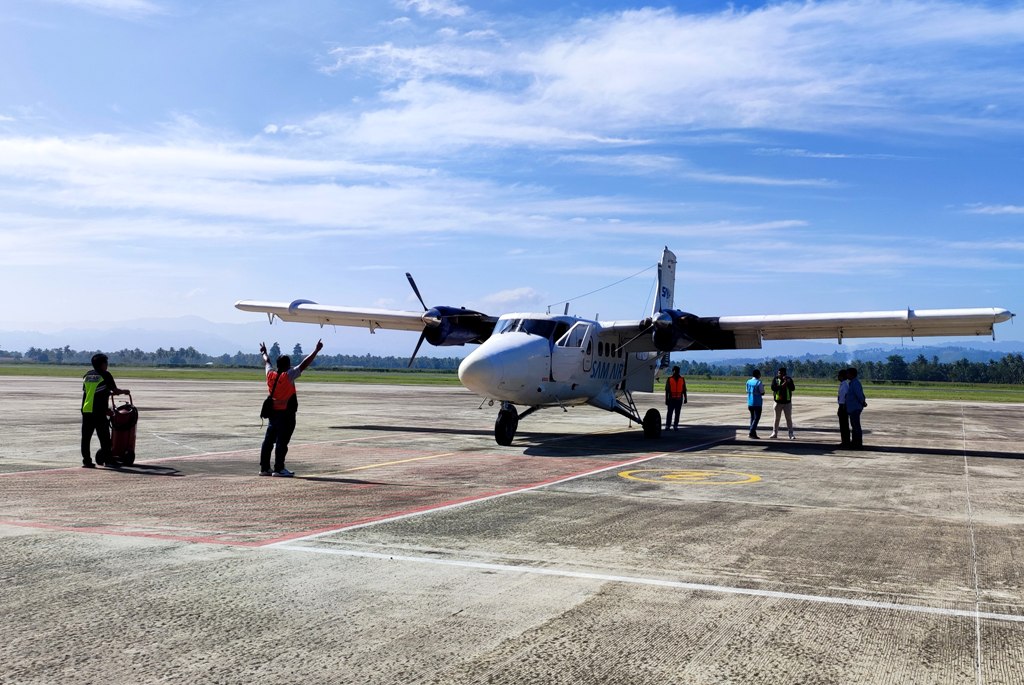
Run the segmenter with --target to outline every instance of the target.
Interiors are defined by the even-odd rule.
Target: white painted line
[[[968,520],[968,525],[971,548],[971,562],[975,595],[975,641],[976,657],[975,662],[976,684],[981,685],[982,681],[982,651],[980,609],[981,599],[978,566],[978,557],[975,530],[975,523],[971,499],[969,466],[967,450],[966,418],[963,404],[961,402],[961,427],[963,439],[964,482]]]
[[[517,565],[496,564],[464,560],[406,556],[372,552],[323,548],[307,547],[287,543],[273,545],[289,551],[437,565],[510,573],[521,573],[650,586],[724,594],[744,595],[765,598],[816,603],[961,618],[1024,623],[1024,616],[964,610],[828,596],[813,595],[749,588],[744,588],[631,576],[626,576]]]
[[[339,528],[281,542],[271,543],[264,547],[286,546],[295,543],[319,538],[339,533],[439,512],[544,488],[611,470],[627,467],[659,458],[712,446],[733,439],[731,436],[670,452],[665,452],[611,465],[553,481],[500,493],[467,500],[454,503],[378,519],[364,523]]]

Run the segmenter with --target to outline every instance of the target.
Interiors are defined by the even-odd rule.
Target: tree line
[[[861,378],[867,381],[901,383],[918,381],[977,383],[1024,384],[1024,355],[1015,353],[987,362],[971,362],[965,358],[951,363],[941,363],[936,356],[929,359],[921,354],[908,363],[902,355],[891,355],[884,361],[837,361],[833,359],[766,358],[762,361],[739,364],[696,362],[689,359],[673,360],[685,376],[749,376],[756,367],[770,378],[779,367],[785,366],[792,377],[834,379],[840,369],[855,365]],[[215,356],[199,352],[191,347],[162,349],[151,352],[134,349],[124,349],[107,353],[113,366],[193,367],[212,366],[250,368],[263,366],[260,354],[239,352]],[[328,354],[320,353],[314,363],[318,368],[394,370],[407,368],[408,357],[365,355]],[[94,350],[79,351],[66,347],[45,349],[31,347],[24,353],[0,349],[0,359],[17,362],[42,363],[89,366]],[[411,368],[422,370],[455,371],[462,359],[457,357],[417,357]],[[294,363],[298,363],[305,355],[299,343],[289,351]],[[276,341],[268,350],[272,360],[283,354],[280,346]]]
[[[984,362],[972,362],[965,358],[951,363],[943,363],[933,356],[931,361],[921,354],[909,363],[900,355],[891,355],[884,361],[837,361],[829,359],[817,359],[769,358],[759,363],[729,364],[712,364],[682,360],[677,362],[683,375],[708,376],[749,376],[754,369],[759,369],[770,379],[780,367],[785,367],[790,376],[821,379],[835,379],[839,370],[852,366],[858,368],[858,376],[863,380],[875,382],[906,383],[913,381],[976,383],[1024,384],[1024,355],[1017,353],[1004,355],[1001,359]]]
[[[211,355],[200,352],[191,346],[186,348],[159,348],[151,353],[140,349],[124,349],[106,353],[112,365],[144,367],[196,367],[211,366],[249,368],[254,367],[263,368],[263,362],[260,353],[237,352],[233,354]],[[90,366],[92,357],[98,350],[76,350],[66,347],[46,349],[31,347],[24,353],[0,349],[0,358],[8,361]],[[365,355],[327,354],[320,352],[314,363],[318,368],[405,369],[410,361],[407,357]],[[455,357],[444,358],[418,357],[412,365],[412,369],[427,370],[455,371],[462,359]],[[306,356],[300,344],[296,344],[289,353],[295,365]],[[267,351],[273,361],[284,352],[276,341]]]

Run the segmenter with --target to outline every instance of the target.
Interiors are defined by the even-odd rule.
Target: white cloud
[[[1019,215],[1024,214],[1024,206],[1016,205],[971,205],[965,211],[970,214],[993,215]]]
[[[741,175],[697,171],[686,173],[687,177],[695,180],[712,183],[785,187],[809,187],[832,188],[841,186],[835,181],[827,179],[790,179],[745,175]]]
[[[406,10],[413,10],[423,15],[436,15],[446,17],[457,17],[464,16],[468,11],[466,7],[452,0],[397,0],[396,4],[400,7]]]
[[[752,153],[762,156],[778,156],[815,159],[836,159],[877,160],[898,159],[896,155],[881,153],[854,153],[818,152],[796,148],[757,148]]]
[[[514,309],[518,307],[540,305],[543,299],[543,295],[533,288],[529,287],[521,287],[500,291],[483,297],[479,300],[486,306],[498,307],[506,309]]]
[[[482,42],[448,31],[434,43],[407,47],[391,43],[334,49],[331,70],[366,69],[382,78],[379,107],[354,117],[328,113],[304,124],[352,144],[391,148],[537,144],[583,146],[635,140],[639,131],[688,131],[767,128],[809,131],[843,131],[881,127],[925,134],[1023,130],[1011,114],[1024,106],[1013,48],[1024,46],[1024,6],[972,6],[948,2],[884,2],[880,0],[848,0],[837,2],[791,3],[705,14],[680,14],[670,9],[645,9],[605,14],[566,25],[552,25],[549,32]],[[954,110],[978,115],[950,117]]]
[[[127,17],[133,17],[164,13],[165,9],[158,3],[147,0],[47,0],[48,2],[73,6],[88,10],[102,13]]]

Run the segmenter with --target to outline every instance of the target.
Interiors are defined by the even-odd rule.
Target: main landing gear
[[[660,437],[662,428],[661,414],[657,408],[651,408],[645,413],[642,424],[645,439],[651,439]]]
[[[648,439],[660,438],[662,429],[662,418],[659,410],[655,408],[648,409],[642,418],[630,395],[626,392],[625,397],[626,401],[618,399],[615,407],[611,410],[642,426],[644,437]],[[494,427],[494,434],[497,445],[508,446],[512,444],[520,419],[538,410],[541,406],[532,406],[520,414],[514,405],[508,402],[502,402]]]

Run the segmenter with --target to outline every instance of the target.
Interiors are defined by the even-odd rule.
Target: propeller
[[[408,364],[407,369],[411,367],[426,336],[428,328],[435,328],[441,324],[442,317],[440,312],[436,309],[432,309],[427,307],[411,274],[407,272],[406,276],[414,292],[424,309],[424,313],[421,317],[424,327],[418,340]]]

